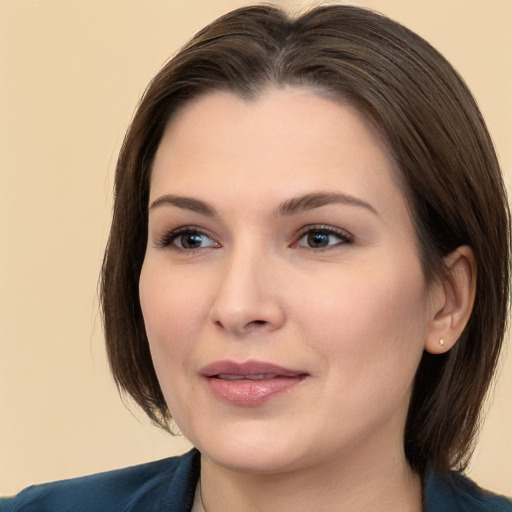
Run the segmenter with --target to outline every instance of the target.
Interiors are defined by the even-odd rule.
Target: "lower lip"
[[[302,375],[290,377],[279,377],[267,379],[255,380],[244,379],[236,380],[229,380],[209,377],[208,380],[210,390],[215,397],[235,405],[258,405],[267,401],[280,394],[288,392],[306,377]]]

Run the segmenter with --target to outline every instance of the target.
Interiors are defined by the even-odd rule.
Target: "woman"
[[[483,400],[494,372],[503,339],[509,298],[510,226],[504,186],[490,138],[469,90],[442,56],[409,30],[373,12],[349,6],[319,7],[294,20],[272,6],[237,9],[204,29],[153,79],[138,109],[121,151],[116,176],[114,217],[102,275],[102,299],[107,346],[113,374],[120,388],[134,398],[155,423],[171,431],[173,421],[197,449],[185,456],[100,475],[30,488],[0,504],[3,510],[372,510],[512,510],[510,500],[483,492],[460,474],[468,462]]]

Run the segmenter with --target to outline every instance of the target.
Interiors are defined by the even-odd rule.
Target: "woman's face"
[[[228,93],[211,93],[184,107],[168,126],[156,155],[151,179],[148,244],[140,280],[140,299],[155,369],[170,410],[181,431],[211,461],[227,468],[257,472],[280,472],[332,461],[367,461],[402,453],[403,431],[414,375],[421,358],[432,315],[428,290],[420,263],[414,228],[402,194],[395,181],[392,161],[374,128],[352,107],[339,105],[306,89],[270,89],[251,102]]]

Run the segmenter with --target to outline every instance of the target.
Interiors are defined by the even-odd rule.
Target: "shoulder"
[[[472,481],[460,473],[452,472],[442,476],[428,470],[425,482],[425,492],[426,512],[512,512],[512,500],[503,496],[498,495],[482,489]]]
[[[157,461],[117,470],[45,484],[30,486],[12,498],[0,499],[0,512],[35,511],[67,512],[124,511],[140,510],[149,511],[171,510],[181,511],[190,510],[193,500],[196,485],[199,474],[200,458],[196,449],[181,456],[168,458]]]

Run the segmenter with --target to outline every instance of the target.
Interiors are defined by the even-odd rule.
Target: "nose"
[[[260,253],[252,253],[246,250],[233,254],[223,262],[223,268],[218,277],[218,286],[209,315],[211,323],[230,334],[239,337],[253,332],[269,333],[281,328],[285,322],[285,315],[277,281],[275,277],[275,267],[270,258],[264,256]]]

